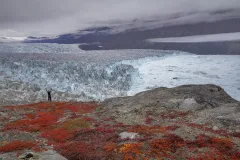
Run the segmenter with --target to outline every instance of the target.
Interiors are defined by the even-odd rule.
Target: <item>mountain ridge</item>
[[[149,49],[172,50],[179,50],[199,54],[240,54],[240,41],[220,42],[209,42],[193,44],[194,43],[185,43],[181,44],[177,43],[150,43],[145,40],[155,38],[178,37],[210,34],[227,33],[240,32],[240,18],[233,18],[210,22],[202,22],[191,24],[185,24],[142,30],[138,28],[126,30],[127,31],[116,33],[110,33],[112,29],[106,26],[95,28],[91,28],[80,31],[78,33],[61,35],[57,37],[48,39],[45,38],[32,40],[26,40],[25,43],[49,43],[72,44],[80,44],[79,47],[83,50],[101,50],[124,49]]]

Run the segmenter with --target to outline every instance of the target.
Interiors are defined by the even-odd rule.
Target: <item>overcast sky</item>
[[[88,27],[113,24],[116,23],[125,23],[137,19],[144,19],[144,20],[174,15],[181,13],[193,13],[197,12],[202,13],[207,13],[218,10],[231,9],[240,9],[240,5],[239,0],[0,0],[0,36],[37,36],[56,35],[64,33],[74,32],[74,31]]]

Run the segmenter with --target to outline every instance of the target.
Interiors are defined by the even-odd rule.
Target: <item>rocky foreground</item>
[[[227,160],[231,159],[236,160],[240,160],[240,102],[233,99],[220,87],[213,85],[188,85],[170,89],[166,88],[160,88],[149,91],[143,92],[131,97],[114,98],[106,100],[101,103],[93,102],[89,103],[73,102],[44,102],[33,104],[17,106],[10,106],[0,107],[0,159],[7,160],[14,160],[18,159],[61,160],[67,159],[72,160],[100,160],[104,159],[117,160],[124,160],[183,159],[200,160],[204,159],[209,160]]]

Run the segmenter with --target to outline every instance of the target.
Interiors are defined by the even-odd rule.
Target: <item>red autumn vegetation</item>
[[[68,142],[70,143],[66,143],[55,145],[55,149],[58,151],[68,159],[75,160],[75,159],[82,160],[96,160],[101,158],[101,155],[98,155],[95,151],[95,147],[90,144],[88,144],[84,142]]]
[[[96,108],[98,106],[94,105],[90,106],[89,104],[85,105],[81,105],[62,103],[57,102],[53,103],[41,103],[30,105],[15,107],[10,108],[13,109],[24,109],[30,111],[30,110],[34,112],[34,113],[29,114],[25,115],[25,118],[24,118],[12,123],[9,123],[5,128],[5,130],[12,130],[14,129],[24,131],[33,132],[37,132],[46,130],[51,129],[54,125],[58,124],[58,120],[62,118],[64,115],[64,113],[70,112],[74,113],[79,112],[77,113],[83,114],[93,112]]]
[[[12,142],[7,144],[1,147],[0,148],[0,153],[10,152],[22,150],[27,149],[31,149],[36,146],[36,144],[30,141],[14,141]]]
[[[186,116],[190,113],[188,112],[176,111],[172,111],[169,113],[170,112],[163,113],[160,115],[162,118],[169,119],[181,118]]]
[[[165,120],[172,120],[177,119],[176,123],[165,125],[152,125],[157,123],[156,116],[151,112],[147,112],[145,124],[139,125],[128,125],[116,122],[115,117],[108,117],[102,118],[102,112],[95,112],[97,105],[93,103],[67,103],[56,102],[52,103],[42,103],[27,105],[12,107],[8,107],[9,111],[19,111],[22,117],[14,122],[8,123],[3,129],[3,131],[24,131],[36,134],[39,139],[43,138],[47,140],[49,145],[53,145],[55,150],[67,158],[73,160],[100,160],[105,159],[120,160],[131,160],[170,159],[209,160],[217,160],[228,159],[239,160],[240,154],[238,148],[231,137],[239,138],[239,132],[231,133],[225,130],[214,130],[207,125],[201,125],[193,123],[189,123],[180,121],[190,114],[189,112],[181,112],[175,111],[165,112],[159,116]],[[25,141],[14,141],[0,147],[0,153],[29,149],[40,152],[45,150],[43,144]],[[210,134],[196,134],[192,140],[187,140],[174,132],[183,126],[200,130],[204,133],[212,133]],[[131,139],[129,138],[121,139],[119,134],[123,132],[131,132],[138,133],[138,137]]]
[[[41,136],[41,137],[46,138],[50,141],[52,142],[54,141],[56,143],[60,143],[65,142],[70,138],[72,137],[71,132],[65,129],[61,128],[55,128],[57,129],[49,130],[48,130],[42,133]]]
[[[51,127],[52,125],[57,124],[58,118],[58,116],[57,115],[53,115],[49,113],[45,112],[47,113],[40,113],[36,118],[32,119],[27,119],[19,120],[15,122],[8,124],[5,128],[5,130],[12,130],[14,129],[24,131],[32,132],[36,132],[40,131],[45,130]]]
[[[143,148],[143,143],[127,143],[129,144],[125,144],[120,148],[120,152],[123,153],[124,159],[125,160],[132,160],[139,159],[144,157],[144,155],[142,150],[143,150],[142,146]]]
[[[186,123],[188,124],[184,124],[191,127],[200,129],[206,131],[216,134],[220,135],[221,136],[232,137],[230,136],[237,137],[238,137],[239,139],[240,135],[238,132],[230,133],[226,130],[221,129],[217,130],[213,130],[213,129],[212,127],[208,127],[207,125],[198,124],[194,123]]]

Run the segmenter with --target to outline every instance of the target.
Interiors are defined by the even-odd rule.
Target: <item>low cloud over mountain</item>
[[[210,1],[206,0],[197,1],[187,0],[170,0],[166,1],[162,0],[147,0],[149,1],[141,0],[91,0],[87,1],[81,0],[40,0],[42,1],[24,0],[19,1],[13,0],[1,0],[0,5],[0,36],[42,36],[57,35],[65,33],[74,32],[77,30],[90,27],[103,26],[119,26],[118,30],[122,30],[134,27],[140,28],[153,27],[157,25],[164,25],[204,21],[211,21],[215,19],[240,16],[239,12],[240,4],[238,0],[214,0]],[[153,22],[157,20],[157,24]],[[136,22],[133,25],[132,22]]]

